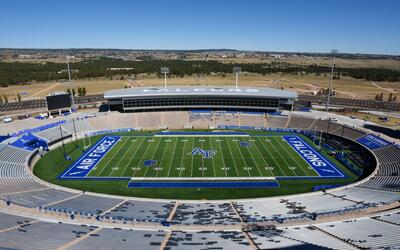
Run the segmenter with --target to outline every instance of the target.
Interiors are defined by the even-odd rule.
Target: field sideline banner
[[[321,177],[345,177],[331,162],[318,152],[309,145],[303,140],[297,136],[283,136],[284,140],[308,163],[319,175]]]
[[[78,160],[73,163],[71,167],[66,170],[60,177],[60,179],[78,179],[85,178],[89,173],[100,161],[118,141],[120,138],[120,136],[104,136],[100,141],[86,151]]]

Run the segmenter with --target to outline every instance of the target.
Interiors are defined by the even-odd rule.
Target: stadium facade
[[[107,101],[111,110],[125,112],[154,111],[188,110],[201,109],[224,110],[259,111],[268,112],[272,112],[280,110],[292,110],[294,102],[298,97],[297,93],[289,91],[270,88],[240,88],[238,89],[226,87],[169,87],[167,88],[147,88],[121,89],[108,91],[104,93],[104,97]]]

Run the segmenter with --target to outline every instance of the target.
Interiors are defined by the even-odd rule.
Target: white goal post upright
[[[90,135],[86,134],[88,133],[83,133],[83,139],[82,137],[85,151],[88,147],[92,146],[91,145],[91,140]],[[86,145],[86,136],[88,139],[88,145]]]

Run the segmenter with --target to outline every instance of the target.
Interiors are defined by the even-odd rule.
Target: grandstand
[[[2,134],[15,135],[0,145],[0,248],[11,249],[131,249],[133,245],[138,249],[223,249],[312,248],[357,249],[399,247],[400,220],[399,216],[400,194],[400,179],[399,170],[400,148],[394,143],[377,140],[367,131],[348,124],[338,124],[308,115],[304,116],[278,113],[251,113],[240,111],[189,110],[183,111],[122,113],[111,112],[88,117],[81,115],[49,121],[30,118],[16,127],[1,125],[0,130]],[[270,128],[328,132],[337,136],[333,140],[343,138],[352,142],[371,154],[377,161],[377,168],[366,175],[364,179],[343,187],[304,194],[256,199],[200,200],[153,199],[108,195],[70,189],[48,183],[32,175],[32,168],[45,152],[37,148],[28,150],[11,144],[21,136],[29,133],[45,140],[52,150],[61,147],[61,131],[67,141],[71,141],[76,133],[78,138],[91,133],[102,133],[106,130],[131,129],[153,130],[194,128],[201,129],[218,128],[222,127],[242,126],[247,129]]]
[[[370,110],[379,110],[391,112],[400,111],[400,104],[398,103],[382,101],[359,99],[339,98],[335,97],[331,97],[330,104],[335,106],[342,107],[360,108]],[[38,99],[36,100],[29,100],[18,102],[0,103],[0,113],[10,113],[18,111],[37,110],[46,110],[46,104],[45,99]],[[91,105],[94,103],[100,103],[106,100],[103,94],[98,95],[80,96],[75,97],[75,103],[83,106],[87,105]],[[303,95],[299,95],[297,103],[305,102],[309,102],[315,104],[325,104],[326,100],[326,96]]]

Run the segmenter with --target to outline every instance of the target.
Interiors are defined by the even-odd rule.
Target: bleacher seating
[[[240,122],[239,120],[240,126],[246,126],[265,127],[266,125],[266,119],[264,113],[250,113],[242,112],[240,116]]]
[[[183,203],[185,204],[180,204],[176,211],[175,215],[171,223],[178,224],[190,224],[211,225],[216,223],[219,224],[233,224],[241,222],[239,218],[236,214],[229,203],[220,203],[222,204],[214,203]]]
[[[76,194],[60,190],[53,189],[46,186],[40,184],[36,182],[36,185],[41,185],[35,189],[35,186],[26,186],[27,190],[23,192],[19,192],[5,195],[6,199],[10,201],[14,204],[27,207],[38,207],[45,206],[48,204],[56,202],[73,197]]]
[[[274,128],[285,128],[286,126],[287,120],[288,122],[288,117],[280,116],[268,116],[268,121],[269,127]]]
[[[304,227],[296,226],[298,227],[280,228],[269,228],[262,230],[258,230],[250,232],[249,231],[249,235],[259,249],[278,249],[280,248],[291,249],[289,248],[298,249],[354,249],[354,248],[338,239],[336,239],[318,230],[312,226]]]
[[[358,187],[351,187],[349,188],[348,188],[331,192],[327,191],[330,193],[334,194],[335,196],[339,196],[353,201],[360,202],[380,204],[392,202],[396,200],[400,200],[400,196],[398,194],[390,192],[387,192],[379,190],[370,190]]]
[[[72,250],[91,249],[95,250],[106,249],[117,249],[121,250],[140,249],[159,250],[162,242],[165,238],[165,233],[156,231],[132,230],[126,230],[112,229],[104,228],[94,234],[92,234],[87,238],[79,242],[68,249]]]
[[[82,195],[77,197],[48,206],[43,209],[55,211],[61,211],[67,213],[73,213],[85,215],[95,215],[100,214],[108,210],[117,205],[123,201],[122,199],[110,198],[102,197],[87,195]]]
[[[283,203],[281,199],[271,199],[267,202],[261,200],[259,201],[249,201],[243,202],[238,200],[235,205],[240,215],[244,220],[248,222],[259,221],[268,221],[273,220],[274,217],[286,214],[286,215],[299,213],[292,208]]]
[[[25,166],[27,159],[32,152],[28,151],[8,145],[1,144],[0,151],[0,198],[6,199],[4,196],[20,192],[25,192],[38,189],[43,189],[47,187],[36,182],[26,170]]]
[[[343,126],[343,130],[342,135],[345,137],[355,140],[361,137],[366,135],[365,133],[361,131],[347,126]]]
[[[147,221],[158,222],[166,220],[171,211],[171,210],[174,205],[173,203],[154,202],[142,201],[127,201],[108,212],[103,215],[106,217],[111,217],[115,219],[121,220],[134,221],[140,221],[145,222]]]
[[[15,228],[0,233],[0,247],[4,249],[30,249],[35,250],[52,249],[56,249],[66,244],[83,235],[90,233],[95,228],[69,224],[61,224],[41,222],[34,223],[32,222],[28,222]]]
[[[87,120],[79,119],[74,119],[74,121],[70,121],[62,125],[61,125],[64,130],[71,134],[78,133],[87,132],[91,130],[93,130],[92,129],[88,123]]]
[[[61,127],[61,131],[59,127],[55,127],[53,128],[39,132],[35,134],[36,136],[45,140],[48,142],[52,142],[58,140],[62,137],[67,137],[65,136],[71,135],[71,133],[63,128],[64,127]]]
[[[381,190],[385,191],[396,192],[400,192],[400,176],[375,176],[371,178],[371,179],[364,183],[359,185],[359,187],[363,187],[364,188]]]
[[[386,248],[396,247],[400,246],[400,238],[398,237],[400,234],[400,226],[368,218],[364,218],[360,219],[353,219],[339,222],[327,223],[317,225],[317,227],[345,242],[347,242],[359,248],[369,249]]]
[[[178,231],[174,231],[171,236],[167,244],[167,249],[194,249],[192,250],[201,249],[228,249],[232,250],[237,249],[251,249],[248,242],[243,234],[243,233],[235,231],[215,231],[217,232],[209,231],[192,232]]]
[[[394,213],[386,214],[377,216],[373,216],[374,219],[390,223],[400,226],[400,212],[396,212]]]
[[[225,125],[238,126],[239,124],[239,118],[240,114],[237,112],[230,112],[216,111],[215,110],[214,115],[215,126],[221,125]]]
[[[310,130],[314,130],[318,131],[327,132],[329,120],[325,120],[319,119],[315,121],[310,128]]]
[[[311,118],[296,116],[292,115],[290,119],[288,127],[291,128],[299,129],[303,129],[308,130],[308,129],[315,121],[315,119]]]

